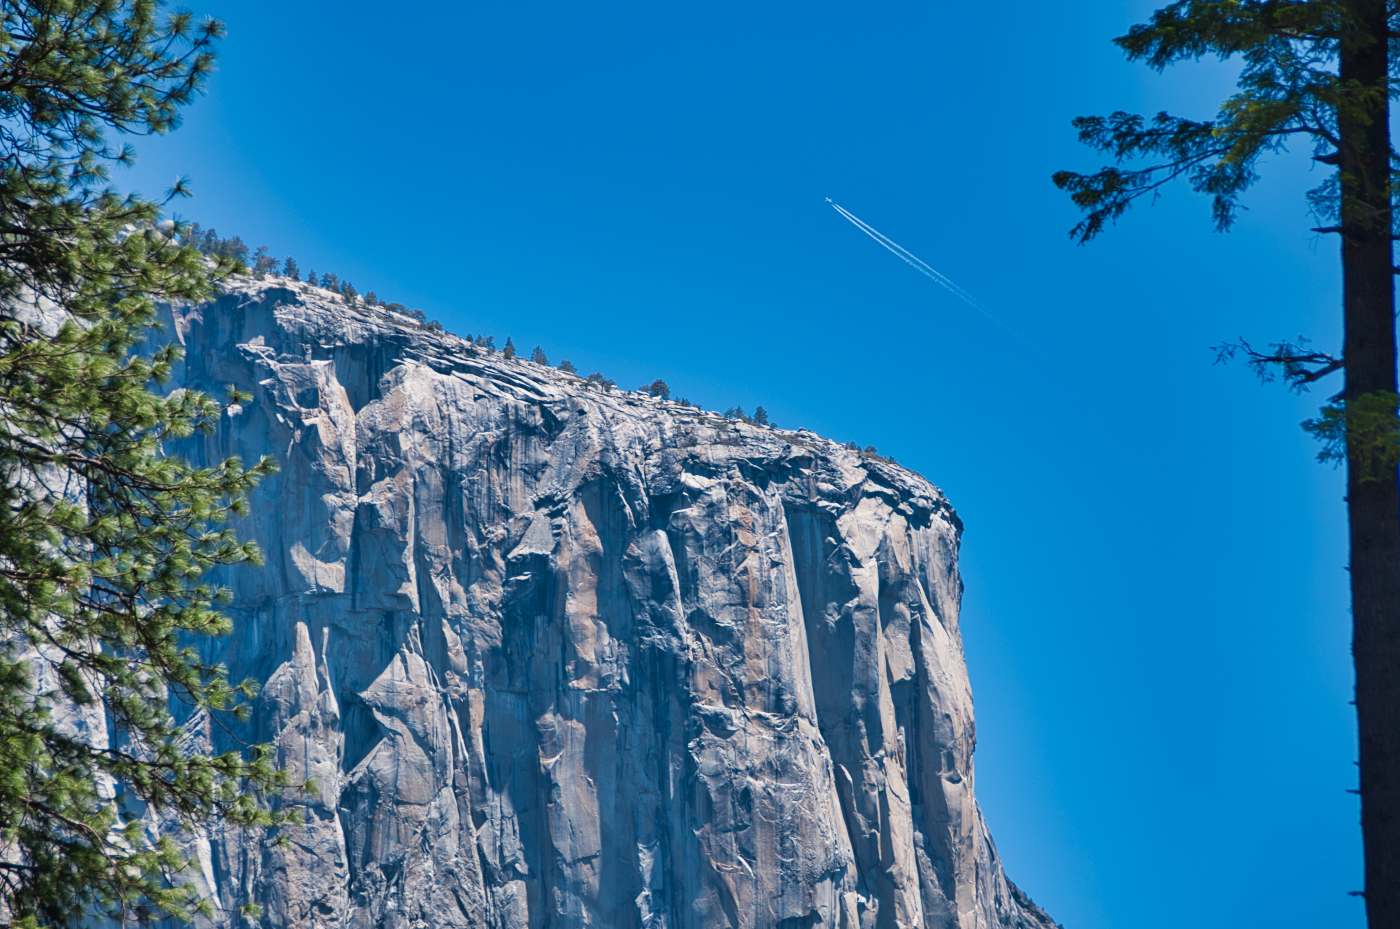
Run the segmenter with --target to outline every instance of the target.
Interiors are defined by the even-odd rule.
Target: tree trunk
[[[1400,929],[1400,477],[1394,464],[1377,468],[1358,453],[1364,437],[1349,443],[1347,462],[1347,495],[1359,751],[1361,812],[1365,865],[1365,900],[1369,929]],[[1339,65],[1342,80],[1367,98],[1365,104],[1339,106],[1340,166],[1342,177],[1342,252],[1344,317],[1345,399],[1350,410],[1360,397],[1397,390],[1394,283],[1390,207],[1390,157],[1388,85],[1388,21],[1386,0],[1354,0],[1355,30],[1343,40]]]

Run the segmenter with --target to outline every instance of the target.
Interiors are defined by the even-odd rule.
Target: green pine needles
[[[1364,236],[1388,252],[1399,225],[1393,221],[1398,162],[1389,142],[1386,99],[1396,94],[1396,81],[1386,70],[1384,45],[1395,38],[1396,3],[1347,0],[1181,0],[1155,12],[1149,23],[1137,25],[1115,42],[1129,57],[1160,71],[1173,64],[1209,56],[1242,59],[1237,92],[1223,101],[1214,119],[1192,120],[1161,112],[1150,118],[1126,112],[1074,119],[1080,141],[1117,162],[1090,174],[1060,170],[1052,179],[1086,215],[1070,232],[1080,244],[1093,240],[1140,198],[1156,196],[1163,186],[1183,178],[1193,190],[1210,195],[1215,228],[1226,232],[1237,220],[1241,197],[1258,179],[1259,160],[1299,137],[1311,145],[1315,161],[1337,168],[1305,196],[1321,224],[1312,231],[1341,234],[1349,252],[1355,252]],[[1358,468],[1368,481],[1393,471],[1400,458],[1400,427],[1392,390],[1356,390],[1354,377],[1346,397],[1338,396],[1302,427],[1324,443],[1319,460],[1343,463],[1349,441],[1355,448]],[[1343,359],[1282,342],[1270,353],[1256,353],[1244,342],[1226,348],[1241,349],[1262,377],[1271,364],[1294,389],[1306,390],[1314,381],[1348,367]],[[1368,289],[1378,295],[1392,271],[1389,257],[1381,257],[1380,280]],[[1378,80],[1362,78],[1370,58],[1381,62]]]
[[[148,301],[128,301],[137,305],[64,324],[49,338],[13,318],[0,324],[0,476],[0,867],[0,899],[22,925],[64,925],[92,911],[132,917],[180,912],[195,901],[176,876],[183,864],[170,838],[146,842],[143,822],[120,819],[111,793],[119,792],[190,824],[214,814],[250,827],[274,822],[255,800],[258,790],[283,784],[266,750],[209,757],[185,753],[170,709],[172,698],[192,707],[245,713],[253,683],[231,684],[221,668],[202,662],[189,636],[225,634],[230,622],[213,608],[224,594],[200,579],[213,566],[260,559],[255,545],[237,540],[225,520],[246,510],[247,491],[273,467],[268,459],[246,470],[235,459],[201,470],[163,452],[166,442],[211,429],[221,409],[210,399],[188,391],[161,397],[149,388],[167,377],[176,352],[167,347],[149,361],[130,354],[133,338],[149,318]],[[98,735],[73,733],[75,715],[101,721]]]
[[[263,804],[287,786],[266,746],[214,756],[192,752],[171,708],[196,721],[224,711],[244,718],[255,684],[231,682],[222,668],[201,660],[196,637],[227,633],[231,623],[216,609],[228,594],[204,580],[214,567],[261,559],[254,544],[237,539],[227,520],[246,511],[248,492],[275,467],[269,458],[245,468],[237,459],[198,469],[171,453],[171,442],[214,429],[223,407],[200,393],[162,390],[179,355],[173,346],[142,358],[160,299],[202,300],[240,263],[181,245],[182,228],[159,224],[160,204],[107,189],[108,165],[131,160],[131,150],[107,148],[103,132],[162,133],[178,125],[178,112],[208,76],[222,25],[181,12],[166,16],[151,0],[0,0],[0,551],[0,926],[61,927],[104,916],[126,921],[191,915],[206,907],[182,878],[184,862],[171,832],[154,839],[136,811],[158,811],[165,823],[186,827],[215,816],[248,828],[289,821]]]
[[[1393,474],[1400,461],[1400,431],[1396,427],[1400,396],[1393,391],[1377,391],[1360,396],[1349,404],[1342,398],[1336,398],[1321,409],[1318,417],[1302,421],[1303,428],[1323,444],[1317,460],[1340,465],[1346,463],[1349,451],[1359,472],[1359,479],[1364,482],[1385,480]]]
[[[1295,135],[1310,140],[1319,159],[1335,165],[1331,155],[1342,142],[1337,120],[1368,119],[1384,89],[1341,78],[1335,66],[1341,42],[1365,35],[1351,4],[1337,0],[1184,0],[1155,11],[1150,22],[1133,26],[1127,35],[1114,40],[1130,59],[1160,71],[1173,64],[1213,56],[1223,60],[1238,56],[1244,62],[1236,93],[1223,101],[1215,119],[1195,120],[1160,112],[1150,118],[1122,111],[1074,119],[1080,141],[1121,164],[1147,158],[1150,164],[1130,167],[1109,166],[1089,175],[1060,170],[1052,179],[1086,214],[1070,235],[1082,243],[1094,238],[1138,200],[1179,179],[1212,198],[1212,215],[1218,230],[1229,230],[1238,216],[1240,196],[1260,178],[1256,168],[1263,155],[1282,150]],[[1310,202],[1324,214],[1336,215],[1342,201],[1335,183],[1325,183],[1309,195]]]

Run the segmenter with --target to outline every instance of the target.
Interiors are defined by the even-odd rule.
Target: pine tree
[[[257,278],[261,280],[269,273],[275,273],[277,264],[276,260],[267,254],[269,248],[264,245],[257,248],[255,252],[254,269],[254,273]]]
[[[753,415],[752,422],[756,425],[770,425],[769,418],[764,406],[757,406]]]
[[[535,363],[544,366],[548,366],[549,362],[546,354],[542,347],[538,345],[534,347],[531,356],[531,360]]]
[[[654,397],[659,397],[663,399],[669,399],[671,394],[669,386],[662,379],[657,379],[651,383],[640,387],[639,390],[647,393]]]
[[[210,252],[213,256],[230,259],[241,264],[247,264],[250,249],[242,240],[240,236],[236,235],[230,239],[219,239],[215,236]]]
[[[289,256],[285,259],[282,274],[295,282],[300,280],[299,275],[299,269],[297,263],[293,257]]]
[[[506,360],[514,359],[516,355],[516,349],[510,337],[508,335],[503,351],[503,355]]]
[[[562,359],[557,368],[567,374],[576,374],[577,370],[576,366],[572,362],[567,359]]]
[[[131,149],[107,150],[104,132],[166,133],[209,74],[222,25],[179,12],[165,17],[151,0],[70,0],[61,4],[15,0],[4,7],[0,59],[5,117],[0,123],[0,511],[0,923],[48,927],[190,915],[197,903],[181,877],[182,858],[170,837],[155,839],[123,810],[144,807],[177,824],[218,816],[246,826],[274,821],[255,801],[259,791],[283,784],[264,748],[214,757],[184,755],[170,700],[216,712],[238,706],[254,687],[230,683],[222,668],[203,662],[187,637],[224,633],[230,621],[214,610],[221,593],[200,579],[213,566],[257,559],[257,550],[221,523],[246,509],[246,493],[272,466],[267,459],[245,470],[235,459],[206,468],[190,467],[168,443],[217,426],[221,406],[194,392],[159,393],[180,354],[173,345],[144,358],[137,353],[155,322],[154,299],[205,300],[213,283],[201,248],[215,254],[214,277],[234,272],[247,247],[191,226],[159,227],[161,205],[110,191],[106,183],[111,160],[131,161]],[[66,730],[58,717],[77,705],[105,715],[112,736],[101,743]],[[107,797],[113,782],[130,798],[120,809]]]
[[[1127,112],[1074,120],[1082,142],[1113,157],[1115,164],[1088,175],[1064,171],[1053,178],[1087,214],[1071,234],[1080,241],[1090,241],[1138,200],[1178,177],[1212,198],[1215,226],[1228,230],[1262,160],[1297,138],[1311,145],[1314,160],[1332,170],[1306,197],[1323,224],[1314,231],[1340,234],[1343,339],[1340,354],[1313,351],[1304,343],[1280,341],[1263,353],[1244,343],[1221,345],[1222,358],[1242,354],[1266,380],[1277,376],[1300,391],[1338,371],[1345,377],[1342,392],[1305,426],[1326,443],[1320,456],[1346,465],[1361,808],[1367,917],[1372,929],[1400,927],[1400,470],[1393,248],[1396,156],[1390,135],[1390,99],[1400,88],[1392,43],[1400,31],[1400,1],[1383,0],[1183,0],[1165,7],[1115,41],[1130,57],[1157,69],[1208,55],[1243,58],[1237,93],[1224,101],[1215,119],[1192,120],[1161,113],[1149,120]]]
[[[313,270],[309,270],[306,280],[308,284],[314,287],[318,285],[316,272]]]

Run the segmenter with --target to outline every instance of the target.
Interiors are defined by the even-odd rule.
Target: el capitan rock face
[[[234,382],[255,395],[186,449],[196,460],[275,453],[282,471],[259,488],[241,532],[264,546],[267,566],[228,571],[235,633],[209,646],[235,676],[266,679],[248,736],[273,743],[295,779],[315,778],[316,796],[288,795],[304,812],[305,826],[285,829],[286,843],[214,828],[188,843],[221,924],[242,924],[238,907],[256,901],[264,926],[720,929],[937,927],[943,929],[1046,929],[1054,924],[1006,879],[973,794],[974,717],[958,628],[960,523],[940,491],[916,474],[809,434],[743,425],[636,393],[591,388],[575,377],[477,348],[394,315],[332,302],[326,292],[276,279],[238,282],[213,304],[170,307],[171,333],[187,350],[178,382],[217,394]],[[232,745],[221,729],[195,723],[209,749]]]

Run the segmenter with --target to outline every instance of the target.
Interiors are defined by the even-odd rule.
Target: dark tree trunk
[[[1357,451],[1362,441],[1349,443],[1347,466],[1347,502],[1350,537],[1350,574],[1353,616],[1363,841],[1365,857],[1365,897],[1369,929],[1400,929],[1400,484],[1394,464],[1383,468],[1368,464]],[[1345,398],[1350,409],[1363,396],[1397,391],[1395,309],[1390,208],[1387,0],[1354,0],[1350,7],[1359,16],[1355,31],[1342,40],[1340,77],[1362,95],[1372,90],[1365,107],[1339,107],[1340,163],[1343,181],[1343,270]]]

